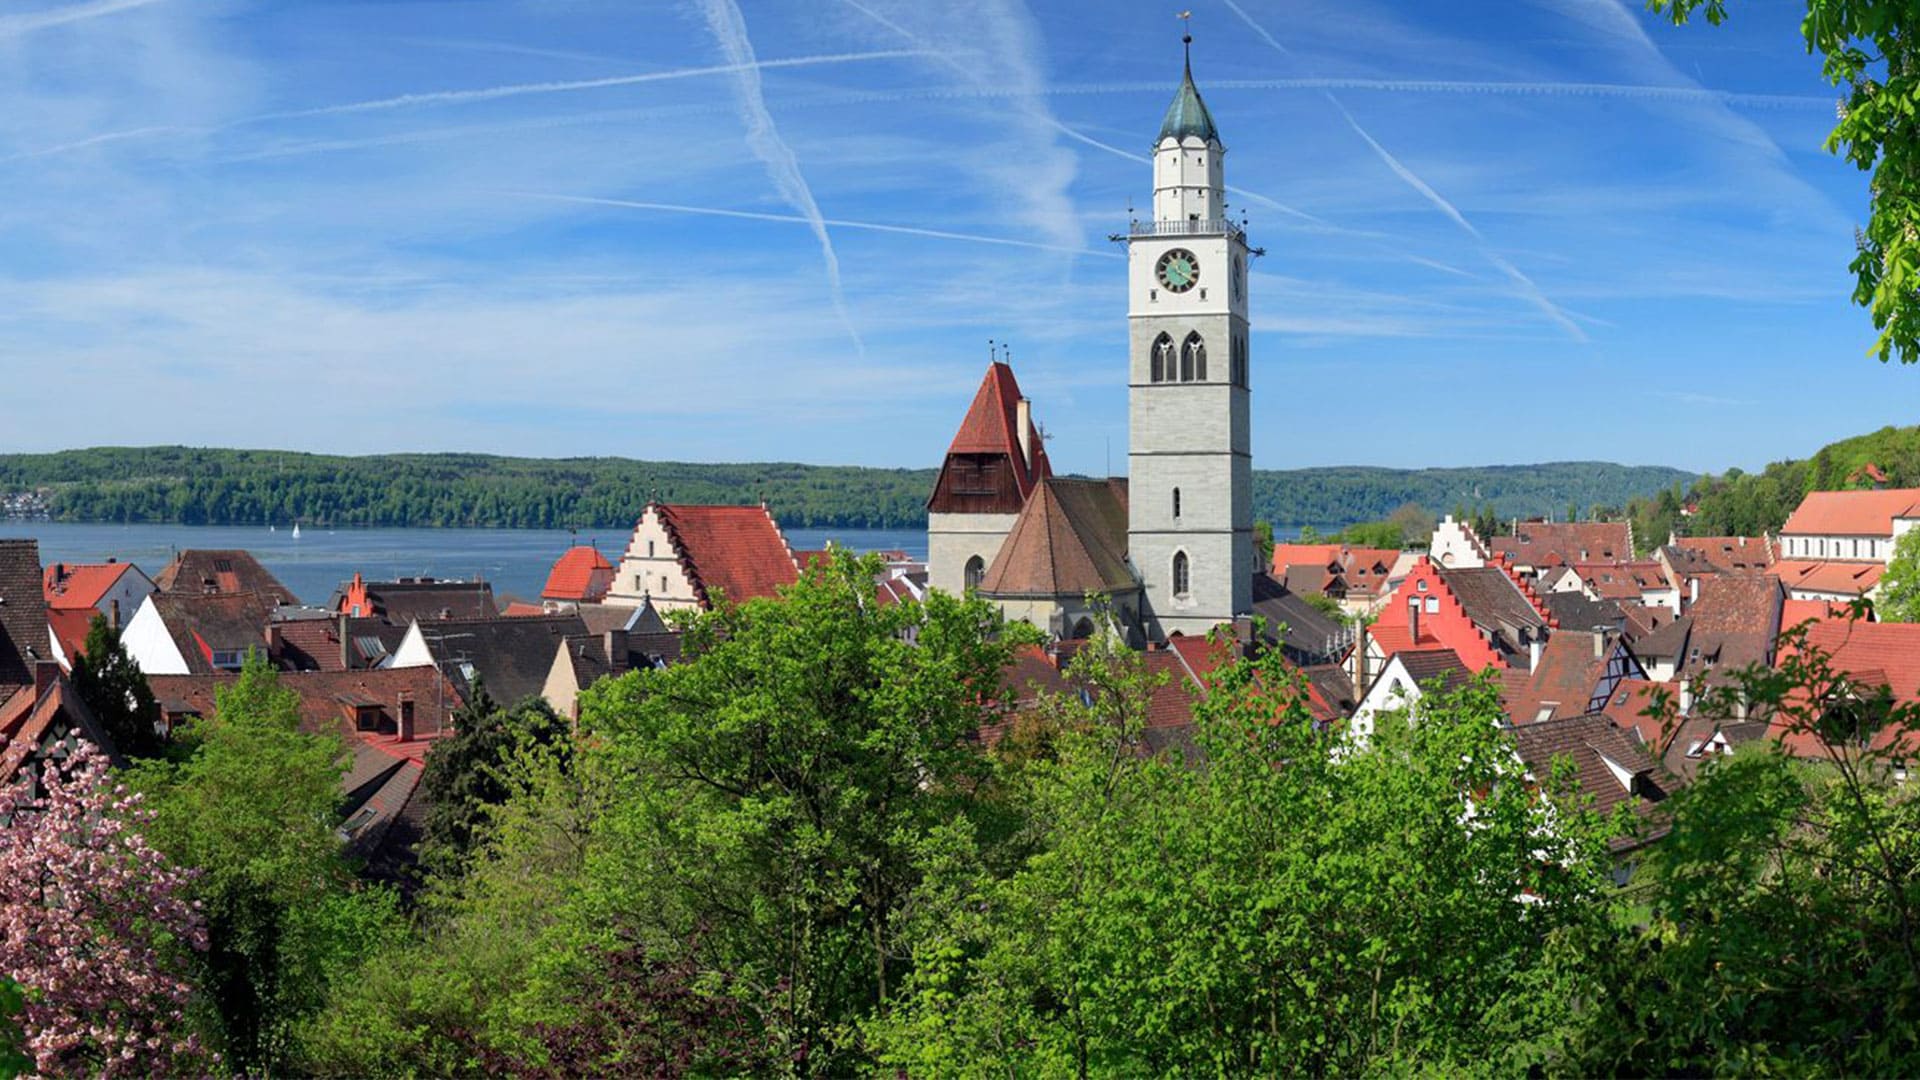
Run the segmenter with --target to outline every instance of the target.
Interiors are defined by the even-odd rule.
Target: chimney
[[[1408,603],[1409,635],[1415,649],[1419,647],[1420,629],[1420,600],[1417,596],[1410,599]]]
[[[36,660],[33,667],[35,701],[42,700],[60,678],[61,672],[59,662],[52,660]]]
[[[1529,671],[1537,671],[1540,666],[1544,647],[1544,642],[1541,636],[1537,633],[1531,636],[1528,642],[1529,656]]]
[[[629,666],[629,644],[628,631],[622,627],[606,630],[603,636],[605,649],[611,671],[615,673],[626,671]]]
[[[1592,637],[1593,659],[1597,661],[1603,658],[1605,650],[1605,635],[1603,631],[1594,631]]]
[[[1031,412],[1029,400],[1023,397],[1016,402],[1016,431],[1022,459],[1026,468],[1031,469],[1033,464],[1033,455],[1031,443]]]
[[[1691,689],[1691,680],[1681,679],[1679,686],[1679,715],[1684,716],[1690,715],[1693,707],[1693,697]]]
[[[119,599],[115,598],[110,601],[109,618],[109,623],[112,630],[117,633],[121,630],[121,608]]]
[[[1697,575],[1689,579],[1689,597],[1688,601],[1689,605],[1697,603],[1699,599],[1699,586],[1700,580]]]
[[[265,635],[266,652],[269,659],[277,662],[284,650],[284,634],[283,625],[277,622],[270,622],[265,629]]]
[[[414,703],[410,691],[401,691],[398,701],[398,741],[404,743],[413,741],[415,737],[415,712]]]
[[[1356,697],[1364,696],[1368,688],[1368,658],[1367,654],[1369,638],[1366,625],[1361,623],[1358,630],[1354,655],[1353,675]]]

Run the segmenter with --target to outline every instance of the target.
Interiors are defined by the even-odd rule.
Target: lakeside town
[[[794,546],[770,490],[723,502],[640,501],[625,536],[562,551],[535,598],[505,598],[488,581],[354,572],[325,596],[297,594],[245,548],[183,549],[160,565],[48,558],[35,538],[0,538],[0,1071],[8,1075],[841,1076],[1904,1074],[1920,1067],[1920,804],[1908,777],[1920,745],[1920,493],[1910,461],[1868,462],[1806,489],[1778,529],[1704,536],[1701,507],[1675,488],[1662,535],[1640,535],[1634,514],[1505,521],[1467,507],[1376,545],[1377,530],[1277,543],[1253,510],[1254,394],[1279,375],[1255,350],[1251,225],[1229,205],[1225,132],[1206,102],[1182,12],[1181,71],[1138,176],[1146,200],[1122,231],[1127,352],[1097,370],[1128,403],[1124,475],[1070,475],[1046,422],[1072,395],[1030,396],[1002,350],[950,408],[951,435],[926,497],[926,555]],[[32,527],[49,512],[37,493],[0,506]],[[708,12],[723,42],[742,16],[726,2]]]

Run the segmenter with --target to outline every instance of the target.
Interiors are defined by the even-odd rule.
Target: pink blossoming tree
[[[182,893],[192,873],[174,867],[135,831],[146,816],[139,798],[114,782],[103,754],[83,741],[62,768],[45,768],[37,797],[32,777],[24,777],[0,795],[0,971],[25,990],[19,1021],[26,1052],[38,1074],[125,1075],[179,1074],[206,1067],[184,1016],[192,988],[183,975],[188,950],[207,947],[203,919]]]

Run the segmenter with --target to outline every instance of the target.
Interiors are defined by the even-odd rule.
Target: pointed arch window
[[[984,577],[985,566],[984,561],[980,556],[975,555],[966,562],[964,570],[964,586],[966,590],[975,590],[979,588]]]
[[[1182,550],[1174,555],[1172,567],[1172,585],[1174,596],[1181,598],[1189,597],[1190,590],[1190,562],[1186,553]]]
[[[1175,374],[1174,347],[1171,337],[1163,332],[1155,340],[1151,349],[1151,381],[1155,383],[1171,380]]]
[[[1180,381],[1206,381],[1206,350],[1204,342],[1199,333],[1195,331],[1190,333],[1182,344],[1180,362]]]

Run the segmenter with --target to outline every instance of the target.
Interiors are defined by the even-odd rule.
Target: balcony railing
[[[1176,236],[1217,235],[1223,234],[1232,237],[1244,237],[1244,232],[1239,224],[1226,219],[1157,221],[1142,221],[1136,219],[1130,223],[1128,238]]]

